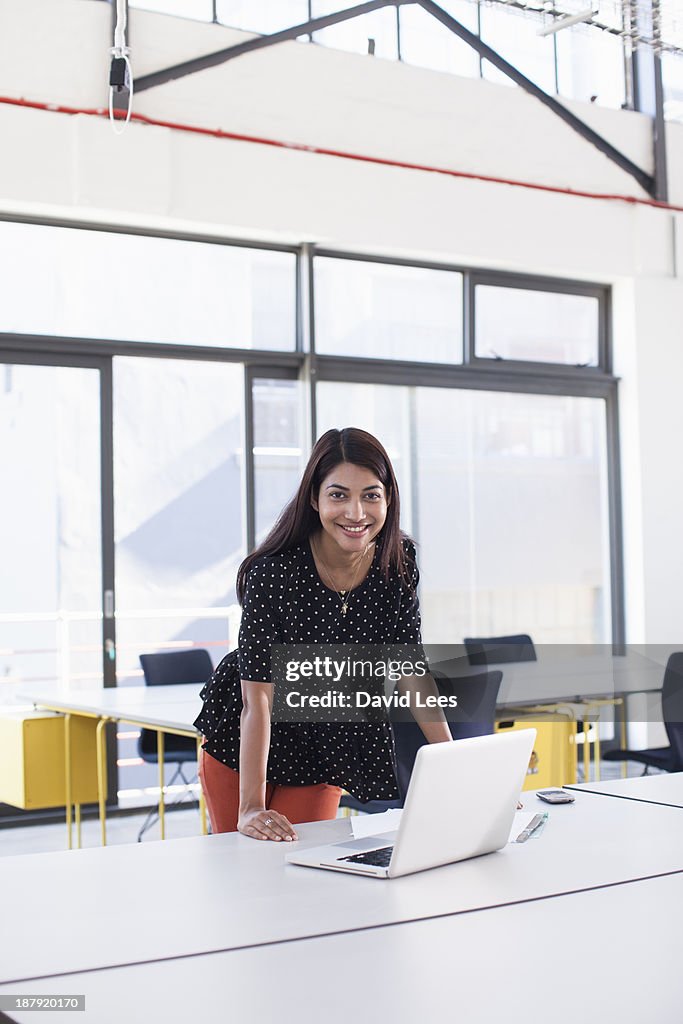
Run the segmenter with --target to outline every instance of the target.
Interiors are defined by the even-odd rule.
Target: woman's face
[[[317,498],[313,497],[311,504],[318,511],[323,531],[330,538],[346,553],[361,553],[380,532],[386,520],[390,496],[377,476],[367,468],[344,462],[336,466],[322,482]]]

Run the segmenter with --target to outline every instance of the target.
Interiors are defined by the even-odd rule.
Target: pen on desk
[[[518,843],[526,842],[530,837],[546,820],[548,816],[547,812],[541,812],[533,817],[526,828],[521,832],[515,841]]]

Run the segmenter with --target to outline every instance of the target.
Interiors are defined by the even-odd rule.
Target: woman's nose
[[[345,512],[346,517],[354,522],[360,522],[364,517],[363,507],[360,498],[356,502],[351,498]]]

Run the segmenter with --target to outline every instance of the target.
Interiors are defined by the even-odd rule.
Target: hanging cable
[[[116,20],[114,34],[114,45],[110,50],[112,57],[110,68],[109,85],[109,118],[115,134],[121,135],[131,118],[134,87],[132,69],[129,57],[130,49],[126,44],[127,14],[127,0],[116,0]],[[120,96],[127,92],[127,105],[125,119],[115,117],[115,96]],[[117,106],[117,111],[123,108]]]

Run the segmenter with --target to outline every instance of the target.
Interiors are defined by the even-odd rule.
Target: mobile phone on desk
[[[537,797],[545,802],[552,804],[572,803],[576,798],[566,790],[553,788],[555,789],[549,789],[536,791]]]

